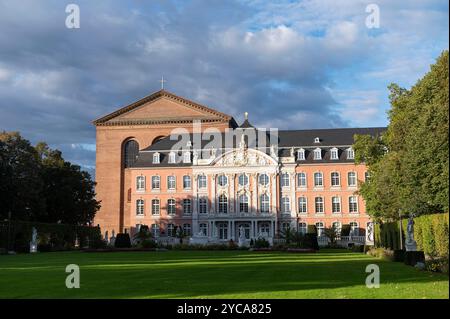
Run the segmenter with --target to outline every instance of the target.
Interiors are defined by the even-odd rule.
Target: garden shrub
[[[150,248],[154,248],[158,247],[158,246],[154,240],[150,239],[146,239],[144,240],[143,240],[137,245],[141,248],[150,249]]]
[[[254,245],[253,247],[256,248],[268,248],[270,247],[270,243],[265,239],[263,238],[259,238],[255,240]]]
[[[131,242],[130,237],[128,233],[118,233],[115,240],[115,248],[131,248]]]

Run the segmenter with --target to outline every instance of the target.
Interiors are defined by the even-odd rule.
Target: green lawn
[[[189,251],[102,253],[66,252],[0,256],[0,298],[213,298],[449,298],[449,278],[445,275],[421,271],[399,263],[382,261],[365,255],[341,250],[328,250],[313,254],[299,254],[275,252],[267,253],[236,251]],[[65,267],[69,264],[79,264],[81,274],[81,289],[66,289],[65,284]],[[379,265],[381,276],[380,289],[368,289],[365,285],[365,266],[372,263]]]

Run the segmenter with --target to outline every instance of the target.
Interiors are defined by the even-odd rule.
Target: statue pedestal
[[[208,237],[206,236],[195,236],[195,235],[189,239],[189,244],[195,244],[206,245],[208,242]]]
[[[412,242],[405,242],[405,247],[406,251],[417,251],[417,245],[415,241],[410,241]]]
[[[30,253],[36,253],[37,251],[37,244],[32,242],[30,242]]]
[[[238,243],[238,247],[242,247],[246,246],[246,240],[241,238],[239,238]]]

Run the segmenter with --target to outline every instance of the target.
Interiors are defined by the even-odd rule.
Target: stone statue
[[[414,218],[413,214],[410,214],[410,216],[408,220],[407,229],[406,239],[405,244],[406,251],[416,251],[417,249],[417,244],[415,240],[414,239],[414,222],[413,218]]]
[[[271,145],[270,150],[270,155],[271,157],[276,158],[277,156],[277,154],[275,152],[275,146],[273,145]]]
[[[243,227],[242,224],[239,228],[239,235],[238,246],[241,247],[245,245],[245,232]]]
[[[37,231],[35,227],[33,227],[32,230],[32,237],[30,243],[30,253],[34,253],[37,252]]]
[[[294,157],[295,156],[294,153],[294,149],[292,146],[290,149],[290,157]]]
[[[211,158],[213,158],[213,160],[216,156],[216,150],[217,149],[213,148],[211,150]]]
[[[374,240],[373,224],[372,222],[368,222],[367,225],[367,237],[366,237],[368,242],[373,242]]]
[[[197,150],[194,150],[193,153],[193,161],[196,163],[198,159],[198,154]]]
[[[105,231],[104,240],[107,242],[109,242],[109,235],[108,231]]]

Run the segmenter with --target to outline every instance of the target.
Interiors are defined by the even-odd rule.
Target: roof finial
[[[245,112],[244,114],[245,120],[248,120],[248,112]]]
[[[161,90],[164,90],[164,82],[168,82],[166,80],[165,81],[163,76],[162,76],[160,81],[161,85]]]

